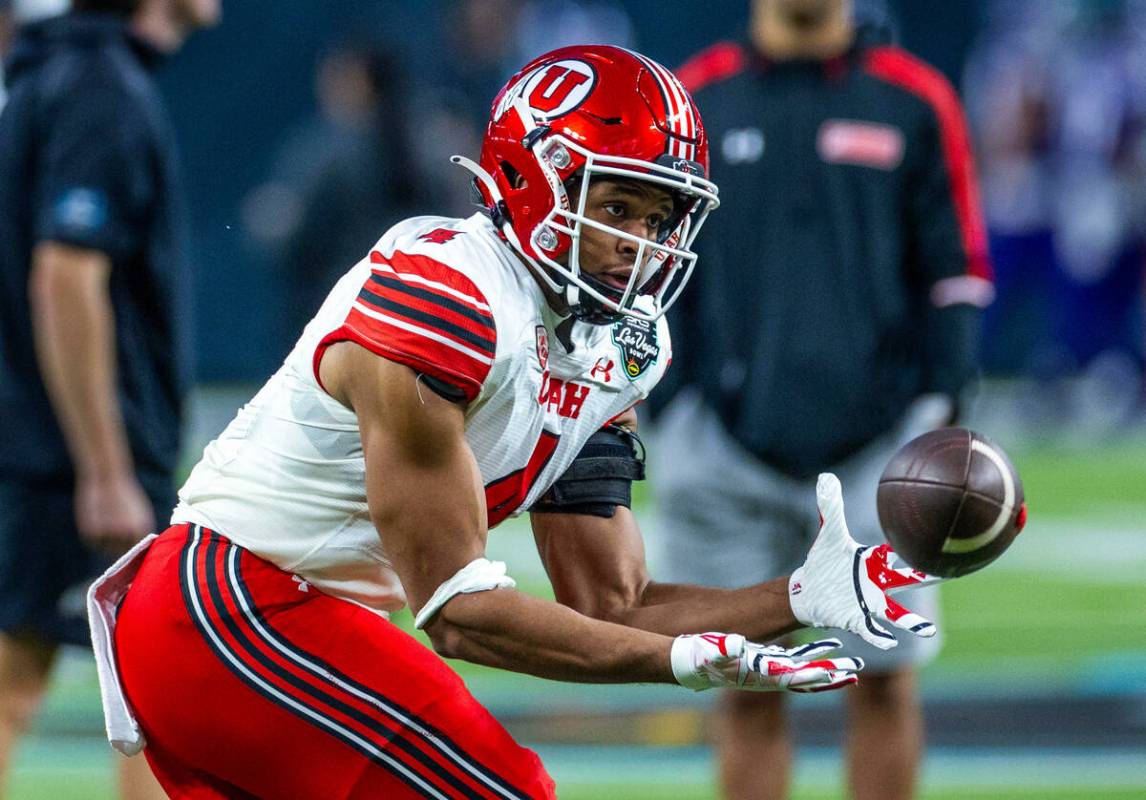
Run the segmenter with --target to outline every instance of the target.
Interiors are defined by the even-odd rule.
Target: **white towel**
[[[155,535],[151,534],[138,543],[112,565],[88,590],[87,607],[108,740],[115,749],[128,756],[138,754],[144,747],[146,742],[120,684],[114,652],[114,633],[118,604],[127,592]]]

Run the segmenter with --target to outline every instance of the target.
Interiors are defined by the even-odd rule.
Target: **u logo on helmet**
[[[597,82],[596,72],[588,62],[575,59],[565,59],[541,66],[528,74],[507,90],[495,109],[494,120],[500,120],[518,97],[524,97],[528,106],[540,117],[550,119],[565,115],[579,107],[589,96]]]

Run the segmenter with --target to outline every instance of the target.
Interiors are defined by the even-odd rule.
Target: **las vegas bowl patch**
[[[630,380],[635,380],[643,374],[650,365],[656,362],[660,351],[657,340],[655,323],[630,317],[624,317],[613,324],[611,332],[612,340],[619,350],[623,371]]]

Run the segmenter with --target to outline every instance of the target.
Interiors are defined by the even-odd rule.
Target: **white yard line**
[[[1054,520],[1032,522],[1020,535],[1008,551],[988,569],[1031,573],[1101,583],[1135,583],[1146,587],[1146,517],[1136,526],[1099,525],[1082,518],[1059,518]]]

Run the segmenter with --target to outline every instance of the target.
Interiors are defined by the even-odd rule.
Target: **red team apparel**
[[[671,359],[667,324],[625,317],[611,325],[574,324],[563,341],[555,329],[563,320],[550,309],[539,285],[483,213],[466,219],[421,217],[398,224],[336,285],[280,369],[210,445],[186,482],[169,529],[152,544],[120,610],[114,636],[121,684],[146,738],[148,759],[173,797],[358,798],[553,798],[554,786],[534,753],[517,745],[438,657],[387,621],[386,615],[405,606],[404,592],[386,554],[386,531],[376,531],[367,508],[362,444],[355,414],[327,395],[316,378],[323,353],[333,342],[350,341],[460,391],[467,400],[465,432],[485,485],[489,526],[527,510],[563,474],[594,431],[647,396]]]

